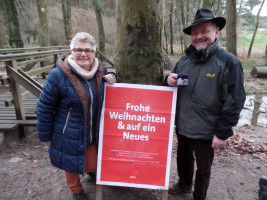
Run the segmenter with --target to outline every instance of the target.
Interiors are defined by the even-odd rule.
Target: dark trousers
[[[194,162],[196,159],[196,165],[197,167],[195,179],[194,190],[193,194],[194,200],[202,200],[206,199],[206,196],[210,180],[211,171],[211,167],[213,162],[214,154],[213,148],[211,147],[212,143],[212,140],[207,140],[191,139],[184,136],[178,134],[178,140],[177,163],[179,180],[179,184],[181,187],[188,188],[192,187],[193,183],[194,167]]]

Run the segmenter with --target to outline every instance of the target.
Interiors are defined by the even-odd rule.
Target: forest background
[[[118,20],[123,20],[124,14],[119,19],[117,10],[118,5],[126,5],[131,3],[137,6],[120,9],[125,10],[125,14],[142,6],[149,11],[152,5],[162,1],[164,5],[163,24],[163,47],[171,62],[169,68],[174,65],[181,56],[185,48],[190,42],[190,37],[184,35],[182,29],[192,23],[196,10],[200,7],[210,7],[216,15],[226,17],[228,22],[230,17],[234,18],[236,27],[231,25],[230,30],[236,30],[236,38],[227,36],[227,26],[220,34],[220,41],[227,50],[227,39],[235,39],[231,43],[237,45],[237,56],[241,60],[245,73],[246,93],[250,94],[263,92],[266,98],[255,98],[255,104],[251,94],[244,109],[245,124],[234,128],[235,135],[229,141],[229,147],[216,153],[208,196],[208,200],[220,199],[253,200],[258,199],[259,178],[267,172],[267,156],[266,151],[267,147],[266,122],[262,123],[255,120],[253,125],[247,117],[253,113],[258,117],[261,113],[262,119],[266,120],[266,100],[267,78],[251,78],[250,73],[253,66],[261,66],[266,65],[267,25],[267,3],[263,0],[134,0],[0,0],[0,48],[8,48],[69,45],[70,40],[76,32],[85,31],[91,34],[97,39],[99,47],[112,62],[116,57],[116,41],[120,38],[117,34]],[[69,199],[71,194],[66,185],[63,172],[51,166],[47,153],[47,149],[40,144],[36,130],[31,136],[10,144],[4,153],[0,154],[0,199]],[[104,199],[161,199],[161,192],[157,190],[147,190],[134,188],[104,187]],[[174,136],[170,182],[175,183],[178,179],[176,165],[176,151],[178,143]],[[92,181],[85,184],[86,193],[93,199],[95,195],[95,185]],[[176,199],[192,200],[190,194],[184,194],[187,196],[169,195],[169,200]],[[150,55],[142,55],[133,58],[138,61],[142,57],[150,61]],[[138,27],[134,26],[130,23],[126,31],[137,30]],[[9,162],[19,156],[22,161],[15,163]],[[143,43],[149,42],[150,33],[147,38],[139,39]],[[140,75],[138,67],[133,66],[136,74]],[[236,16],[229,8],[235,8]],[[256,104],[258,111],[253,112]],[[152,68],[144,64],[143,68]],[[30,41],[27,40],[27,33],[30,37]],[[263,108],[258,112],[260,104]],[[0,71],[0,77],[5,72]],[[146,74],[151,77],[151,72]],[[248,55],[251,48],[251,56]]]
[[[98,40],[98,49],[106,55],[109,59],[114,60],[116,47],[115,43],[118,35],[116,31],[116,13],[118,15],[118,7],[116,12],[116,4],[131,1],[111,0],[0,0],[0,41],[0,48],[14,48],[44,46],[69,45],[70,40],[75,33],[82,31],[92,34]],[[258,65],[262,67],[266,62],[265,54],[267,41],[267,5],[264,5],[265,0],[201,0],[195,1],[189,0],[185,1],[181,0],[161,0],[164,7],[163,12],[163,49],[170,58],[169,69],[174,65],[183,53],[184,49],[190,44],[190,38],[183,33],[183,28],[190,25],[198,8],[205,7],[212,9],[216,16],[224,16],[228,21],[230,28],[224,28],[220,34],[220,41],[224,47],[239,57],[242,62],[245,72],[251,71],[252,66]],[[137,5],[141,3],[149,9],[148,1],[142,1],[136,0],[131,5]],[[232,14],[234,17],[234,22],[231,21]],[[27,36],[31,38],[29,42]]]

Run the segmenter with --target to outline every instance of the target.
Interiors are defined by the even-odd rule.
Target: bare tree
[[[221,3],[221,0],[217,0],[217,4],[216,8],[213,9],[214,14],[217,15],[219,11]]]
[[[106,7],[111,10],[115,9],[115,0],[107,0],[107,2]]]
[[[93,5],[95,12],[97,22],[98,26],[99,45],[99,50],[103,53],[105,53],[105,35],[103,22],[101,14],[101,9],[99,5],[98,0],[92,0]]]
[[[167,54],[168,54],[168,38],[166,29],[166,25],[164,25],[164,30],[165,44],[164,49]]]
[[[197,9],[200,9],[201,7],[201,0],[198,0],[197,5]]]
[[[251,53],[254,42],[257,32],[259,24],[260,18],[259,19],[260,13],[265,2],[265,0],[263,0],[260,8],[257,15],[257,20],[255,28],[251,42],[249,48],[247,57],[250,58]]]
[[[187,27],[189,23],[189,14],[191,11],[190,4],[190,0],[187,0],[186,3],[186,13],[185,26]]]
[[[226,29],[226,48],[227,50],[235,55],[237,55],[237,42],[236,25],[236,0],[227,0],[226,7],[226,16],[227,20]]]
[[[185,14],[184,7],[184,0],[178,0],[179,5],[178,5],[180,8],[180,15],[181,19],[180,19],[182,27],[181,25],[181,41],[183,41],[184,47],[185,50],[187,47],[187,41],[184,36],[184,32],[183,34],[182,29],[184,29],[186,26]]]
[[[68,41],[71,39],[71,2],[73,1],[69,0],[61,0],[62,10],[64,25],[65,36]]]
[[[173,0],[171,0],[170,5],[170,13],[171,11],[170,18],[170,40],[171,54],[173,54],[174,53],[173,48]]]
[[[47,9],[46,1],[44,0],[36,0],[38,12],[40,24],[39,27],[39,40],[40,46],[44,47],[45,46],[50,46],[50,31],[48,22]]]
[[[8,30],[7,29],[6,22],[4,14],[5,12],[4,13],[4,8],[2,3],[4,2],[0,1],[0,28],[1,26],[0,33],[0,48],[8,48],[10,47],[9,42]]]
[[[239,16],[242,10],[242,6],[244,5],[244,0],[240,0],[239,3],[239,7],[237,13],[238,17]]]
[[[202,5],[203,8],[212,9],[214,4],[214,1],[216,0],[203,0],[203,7]]]
[[[19,23],[18,16],[14,0],[2,0],[4,11],[5,21],[7,24],[8,29],[9,41],[10,46],[17,48],[23,48],[23,42],[21,38],[20,32],[20,28]]]
[[[114,61],[117,73],[122,82],[148,84],[161,85],[163,78],[163,12],[164,4],[163,0],[134,0],[136,1],[128,0],[117,0],[117,13],[116,11],[117,28],[115,50],[115,59]]]

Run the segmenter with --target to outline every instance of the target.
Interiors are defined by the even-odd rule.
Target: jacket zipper
[[[91,100],[90,111],[90,145],[92,142],[92,116],[93,102],[93,95],[91,87],[91,83],[87,81],[89,88],[90,96]]]
[[[90,145],[92,142],[92,111],[93,101],[93,97],[91,87],[90,81],[86,81],[89,87],[90,96],[91,100],[90,111],[89,110],[90,114],[90,136],[89,134],[90,138]],[[86,132],[85,135],[85,160],[87,156],[86,155],[87,151],[86,153],[86,145],[87,147],[86,138]],[[84,172],[86,168],[86,160],[84,163]],[[85,121],[85,127],[87,127],[87,121]],[[87,132],[87,129],[86,130]]]
[[[73,108],[70,107],[68,112],[66,120],[63,128],[63,132],[62,132],[64,135],[65,131],[65,130],[67,126],[70,115],[71,109]]]

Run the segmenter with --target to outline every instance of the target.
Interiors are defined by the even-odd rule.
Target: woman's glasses
[[[92,54],[96,52],[92,49],[88,48],[84,49],[78,48],[74,48],[73,50],[77,55],[81,55],[83,52],[87,55],[91,55]]]

